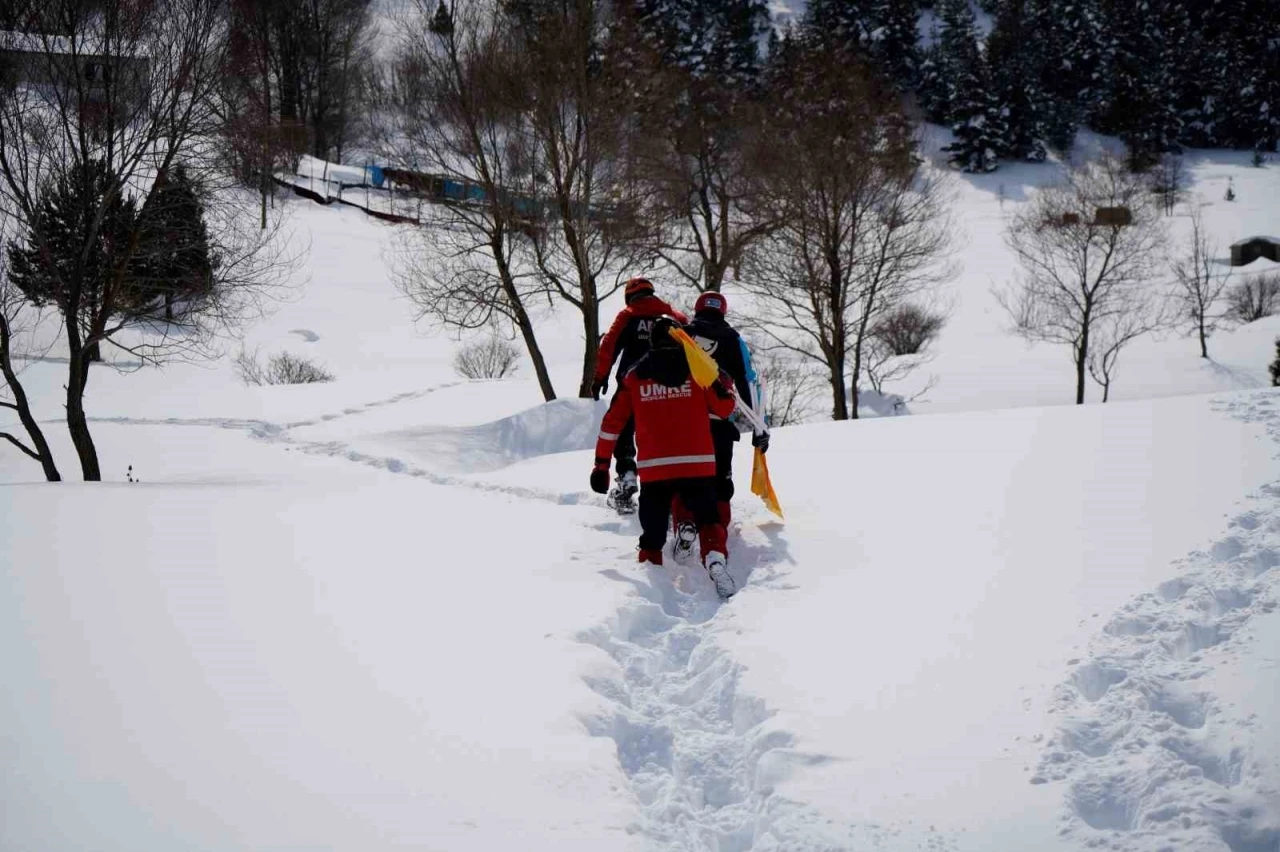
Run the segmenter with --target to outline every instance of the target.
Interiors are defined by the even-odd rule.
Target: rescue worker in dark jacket
[[[614,362],[618,360],[617,383],[620,389],[621,380],[636,362],[649,351],[651,334],[654,323],[659,317],[668,316],[683,324],[688,321],[687,317],[656,296],[653,284],[645,278],[633,278],[624,285],[625,306],[601,341],[592,390],[593,398],[598,400],[608,387],[608,376]],[[634,509],[633,499],[638,487],[636,472],[636,451],[634,419],[629,419],[619,433],[613,452],[618,480],[608,499],[609,504],[621,513]]]
[[[720,292],[705,292],[696,300],[694,320],[686,326],[686,331],[716,361],[722,372],[730,377],[743,403],[758,411],[757,382],[748,347],[739,334],[726,320],[727,300]],[[727,528],[731,520],[730,502],[735,492],[732,472],[734,446],[740,439],[739,424],[732,418],[721,418],[712,413],[711,430],[716,460],[716,489],[719,514],[723,525]],[[687,555],[696,536],[696,529],[681,506],[673,513],[676,530],[676,556],[681,557]],[[769,445],[768,432],[755,432],[751,443],[766,453]]]

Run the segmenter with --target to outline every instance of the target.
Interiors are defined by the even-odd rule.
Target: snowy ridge
[[[90,418],[91,422],[119,425],[204,427],[246,432],[256,439],[282,444],[305,453],[339,458],[391,472],[423,479],[442,486],[463,487],[486,492],[565,505],[578,503],[580,495],[499,483],[485,482],[423,468],[397,455],[386,455],[357,448],[343,440],[305,440],[291,434],[292,430],[316,426],[455,387],[463,382],[449,382],[421,390],[404,393],[308,419],[282,423],[246,418],[142,418],[110,417]],[[453,454],[467,441],[461,436],[470,437],[472,457],[484,456],[491,459],[490,469],[501,464],[492,459],[515,460],[545,453],[561,452],[585,440],[580,422],[575,426],[572,421],[590,421],[595,408],[591,403],[577,400],[563,400],[493,423],[476,427],[431,429],[403,433],[417,439],[419,443],[436,441]],[[475,442],[491,438],[491,446],[475,446]]]
[[[587,679],[587,685],[611,704],[611,713],[583,719],[589,734],[614,740],[620,765],[641,807],[645,823],[627,827],[662,848],[687,852],[751,852],[776,849],[817,852],[847,848],[831,836],[832,824],[804,805],[778,794],[775,788],[795,768],[822,764],[829,758],[797,751],[793,734],[777,726],[763,701],[738,691],[742,667],[714,639],[722,604],[695,557],[684,567],[674,562],[640,576],[631,570],[606,568],[602,575],[634,587],[635,595],[607,622],[582,632],[577,639],[604,651],[617,665],[617,677]],[[423,468],[406,459],[436,453],[448,458],[460,453],[474,460],[486,454],[509,460],[569,450],[584,441],[583,422],[594,428],[597,406],[585,400],[565,400],[476,427],[427,429],[398,433],[415,438],[405,458],[368,453],[346,442],[304,440],[291,433],[456,386],[452,382],[285,424],[247,418],[99,418],[115,425],[202,427],[244,432],[253,438],[309,454],[329,456],[443,485],[565,505],[578,504],[580,496],[483,481]],[[738,506],[751,522],[750,530],[735,529],[730,537],[731,570],[741,589],[754,577],[753,589],[786,588],[774,574],[781,544],[769,533],[775,526],[757,507]],[[636,531],[633,522],[619,520],[591,526],[626,538],[617,555],[624,564]],[[577,554],[571,558],[597,563],[600,554]]]
[[[530,458],[566,452],[594,449],[607,402],[579,399],[558,399],[492,422],[464,427],[418,427],[367,436],[371,443],[398,451],[403,450],[416,458],[429,459],[444,473],[482,473],[491,472]]]
[[[621,766],[643,811],[644,824],[627,828],[643,834],[659,848],[684,852],[751,852],[778,849],[812,852],[845,848],[827,835],[826,821],[804,805],[781,796],[775,788],[794,768],[822,764],[827,758],[797,751],[793,734],[779,727],[763,701],[738,690],[743,669],[713,638],[722,607],[706,574],[692,558],[689,565],[670,564],[661,569],[649,568],[643,580],[631,571],[605,570],[604,575],[633,586],[637,595],[607,622],[581,634],[580,640],[604,650],[618,665],[617,677],[589,679],[588,685],[613,705],[612,713],[584,720],[591,734],[613,739]],[[730,540],[732,570],[741,589],[753,573],[767,586],[775,554],[769,544],[754,548],[736,533]]]
[[[1280,790],[1240,743],[1255,720],[1228,706],[1199,682],[1250,643],[1244,628],[1257,616],[1276,611],[1280,598],[1280,483],[1273,483],[1245,501],[1244,510],[1229,521],[1229,532],[1206,550],[1190,553],[1181,563],[1179,575],[1126,604],[1092,641],[1089,656],[1058,689],[1053,706],[1064,718],[1044,754],[1033,782],[1068,781],[1068,814],[1063,831],[1101,849],[1132,850],[1214,849],[1235,852],[1273,852],[1280,847]],[[1280,398],[1271,392],[1233,398],[1219,409],[1246,422],[1264,422],[1272,439],[1280,443]]]

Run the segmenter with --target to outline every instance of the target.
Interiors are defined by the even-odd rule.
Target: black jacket
[[[687,317],[656,296],[647,296],[639,299],[619,313],[600,344],[594,378],[598,382],[604,381],[608,376],[614,360],[618,360],[617,380],[620,384],[622,378],[640,358],[649,351],[650,334],[654,321],[659,317],[668,315],[683,323]]]
[[[695,315],[694,320],[686,326],[687,331],[704,350],[711,354],[721,369],[731,377],[742,400],[750,406],[753,402],[751,389],[749,356],[738,332],[726,322],[722,314],[714,310],[705,310]]]

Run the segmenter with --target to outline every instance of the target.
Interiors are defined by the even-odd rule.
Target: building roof
[[[1232,244],[1232,248],[1239,247],[1257,241],[1262,241],[1280,245],[1280,237],[1268,236],[1253,236],[1238,241]]]

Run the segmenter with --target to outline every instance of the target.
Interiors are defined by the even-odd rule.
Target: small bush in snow
[[[454,357],[454,370],[463,377],[471,380],[503,378],[514,374],[518,368],[519,352],[510,342],[495,336],[465,345]]]
[[[1275,314],[1280,306],[1280,275],[1269,274],[1256,276],[1237,285],[1228,291],[1228,300],[1227,316],[1243,325]]]
[[[766,388],[765,408],[764,413],[766,420],[771,427],[779,427],[802,422],[818,414],[821,407],[819,403],[823,391],[822,378],[803,360],[788,357],[780,352],[772,352],[765,357],[759,367],[758,372]]]
[[[324,368],[306,359],[283,352],[270,357],[264,365],[255,351],[252,355],[242,350],[235,358],[234,363],[237,374],[248,385],[289,385],[332,382],[335,377]]]
[[[1172,214],[1184,190],[1187,179],[1185,166],[1182,157],[1172,154],[1168,154],[1163,157],[1152,171],[1150,176],[1152,191],[1161,198],[1166,216]]]
[[[1272,381],[1272,386],[1280,386],[1280,339],[1276,340],[1276,358],[1269,366],[1269,371]]]
[[[919,354],[935,339],[945,323],[945,318],[940,314],[933,313],[919,306],[907,304],[895,309],[877,321],[871,330],[872,337],[895,356]]]

